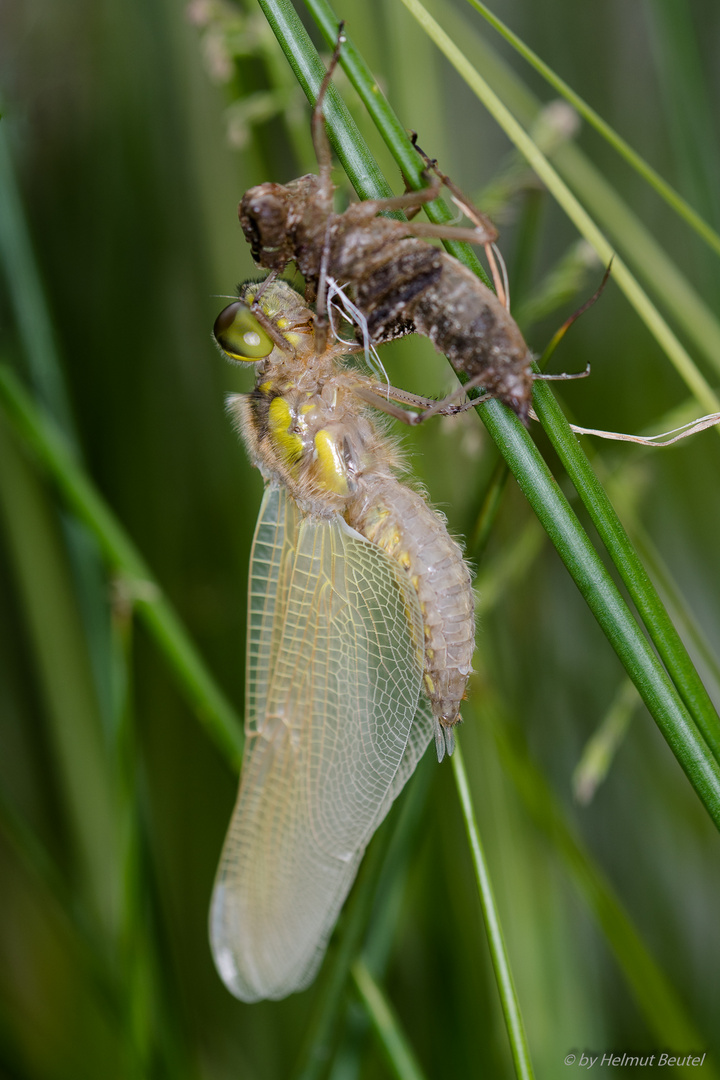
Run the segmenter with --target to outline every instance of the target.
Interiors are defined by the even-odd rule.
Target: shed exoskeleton
[[[377,215],[389,210],[413,211],[436,197],[445,176],[428,170],[428,188],[389,199],[352,203],[342,214],[334,213],[330,150],[322,112],[323,100],[344,41],[341,33],[313,113],[312,130],[319,170],[284,185],[268,182],[247,190],[239,206],[239,221],[257,264],[277,275],[294,261],[306,281],[306,299],[317,306],[317,337],[320,351],[327,331],[327,312],[334,294],[340,293],[352,302],[363,324],[355,328],[359,339],[375,345],[412,332],[427,336],[469,380],[466,388],[482,385],[487,396],[501,399],[527,425],[533,384],[532,355],[507,307],[492,290],[457,260],[421,237],[451,238],[491,246],[498,234],[488,219],[464,200],[461,205],[473,215],[474,229],[399,221]],[[428,402],[428,413],[442,411]],[[421,415],[400,417],[412,421]]]

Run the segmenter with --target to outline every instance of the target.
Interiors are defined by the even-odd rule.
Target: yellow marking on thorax
[[[321,428],[314,437],[314,443],[317,454],[318,468],[320,482],[327,490],[336,494],[345,495],[349,492],[345,464],[337,444],[330,432]]]
[[[270,403],[268,411],[268,420],[271,438],[283,458],[289,463],[295,463],[301,458],[303,451],[303,443],[301,437],[290,430],[293,425],[293,415],[285,399],[276,396]]]

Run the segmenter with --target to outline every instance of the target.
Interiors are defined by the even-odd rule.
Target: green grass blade
[[[720,659],[693,614],[672,575],[653,542],[639,524],[634,523],[632,528],[634,544],[642,555],[642,559],[660,588],[676,620],[683,630],[696,653],[713,679],[716,686],[720,688]]]
[[[5,415],[0,418],[0,513],[17,592],[21,599],[28,639],[32,646],[34,674],[48,718],[48,732],[66,821],[70,829],[79,878],[93,912],[102,921],[112,913],[115,875],[107,869],[116,865],[116,842],[112,786],[83,629],[79,619],[71,572],[53,501],[18,445]]]
[[[671,982],[650,953],[612,887],[566,819],[566,814],[544,777],[527,753],[511,736],[497,700],[486,700],[483,704],[482,718],[488,722],[504,768],[513,781],[519,796],[536,822],[551,839],[561,854],[569,873],[601,927],[650,1029],[663,1046],[683,1048],[704,1047],[706,1042],[687,1013]]]
[[[536,411],[605,545],[612,558],[653,641],[690,714],[716,758],[720,762],[720,719],[676,629],[608,497],[584,453],[579,449],[577,440],[547,385],[539,381],[534,388],[533,399]]]
[[[452,758],[452,763],[474,866],[482,910],[494,969],[517,1077],[521,1080],[531,1080],[533,1073],[525,1032],[493,891],[472,802],[461,747],[457,745]]]
[[[621,684],[609,709],[583,749],[581,756],[573,772],[572,785],[575,798],[580,805],[586,805],[592,801],[598,788],[605,780],[619,748],[623,742],[638,703],[637,693],[630,679],[625,679]]]
[[[30,239],[12,164],[5,124],[0,127],[0,256],[33,384],[42,402],[59,423],[70,440],[75,438],[74,423],[63,377],[44,293]]]
[[[559,149],[554,159],[554,164],[558,172],[576,192],[580,193],[584,204],[612,239],[617,251],[622,251],[627,262],[632,265],[686,336],[702,354],[716,372],[720,371],[720,324],[714,313],[702,299],[675,262],[614,189],[574,144],[568,143]],[[657,332],[648,324],[652,332],[682,376],[684,370],[693,378],[687,358],[677,347],[676,343],[658,323]],[[704,405],[714,399],[696,394],[697,399]],[[628,298],[642,317],[642,313],[628,293]],[[667,340],[667,349],[662,343]]]
[[[720,201],[717,180],[720,169],[714,111],[714,94],[705,75],[698,39],[698,31],[705,32],[705,24],[698,19],[687,0],[654,0],[646,9],[658,74],[659,89],[663,97],[679,174],[698,205],[711,220],[720,221]]]
[[[6,279],[10,302],[22,349],[22,360],[35,394],[58,424],[73,448],[79,453],[78,439],[62,366],[53,330],[52,320],[15,174],[6,125],[0,125],[0,261]],[[90,538],[70,517],[61,521],[71,561],[102,721],[108,728],[111,709],[109,684],[110,650],[106,590],[98,555]]]
[[[720,236],[682,196],[677,192],[586,102],[504,23],[480,0],[468,0],[469,4],[559,93],[574,107],[577,111],[628,163],[703,239],[716,253],[720,254]]]
[[[371,974],[363,960],[359,959],[352,965],[351,974],[361,1000],[384,1050],[391,1069],[398,1080],[424,1080],[424,1075],[416,1059],[400,1025],[399,1020],[382,990]]]
[[[84,967],[99,1002],[111,1022],[120,1023],[124,1003],[122,990],[117,971],[109,961],[110,956],[102,930],[96,921],[90,917],[86,908],[80,908],[63,875],[35,833],[8,800],[0,788],[0,831],[28,877],[60,914],[74,950],[77,955],[77,963]]]
[[[613,259],[613,277],[699,402],[707,412],[720,412],[720,400],[696,366],[688,353],[626,265],[616,254],[599,228],[544,155],[493,90],[422,4],[417,0],[401,0],[410,12],[424,28],[457,71],[482,102],[513,143],[523,155],[581,234],[592,246],[603,263],[608,264]]]
[[[343,167],[351,178],[357,177],[362,189],[372,192],[372,198],[382,198],[392,195],[392,190],[368,150],[346,106],[332,85],[326,97],[324,110],[331,143]],[[316,100],[326,68],[313,45],[292,4],[286,0],[259,0],[259,4],[276,36],[299,83],[310,102]],[[352,136],[338,141],[336,134],[338,130],[348,131]]]
[[[417,190],[427,186],[423,171],[423,164],[408,135],[384,96],[365,61],[353,44],[351,37],[346,34],[347,39],[342,50],[340,62],[367,110],[370,117],[391,151],[410,187]],[[337,37],[338,19],[327,0],[305,0],[305,4],[329,44],[334,44]],[[449,253],[463,260],[489,286],[489,280],[475,251],[469,244],[448,240],[443,243]],[[428,219],[435,224],[449,223],[456,218],[456,210],[452,210],[439,198],[423,206]],[[347,173],[359,197],[365,199],[379,197],[363,181],[362,174]],[[363,146],[363,156],[374,162],[368,149]],[[310,104],[314,104],[315,98],[309,97]],[[327,124],[332,133],[332,122]],[[336,141],[341,141],[337,132]]]
[[[581,200],[586,209],[611,238],[616,249],[662,303],[675,322],[716,371],[720,371],[720,323],[714,313],[648,229],[574,142],[567,141],[553,153],[553,164],[557,172]],[[454,40],[464,42],[466,51],[473,53],[473,68],[483,72],[484,78],[528,131],[542,109],[542,103],[479,35],[474,25],[457,10],[441,0],[432,0],[433,9],[437,11],[445,28]],[[688,360],[669,338],[678,361],[688,367]]]
[[[583,596],[636,686],[645,703],[716,824],[720,827],[719,770],[716,762],[669,679],[565,499],[527,433],[519,424],[510,426],[497,405],[492,402],[487,405],[483,418],[524,493],[550,537]]]
[[[146,969],[155,964],[147,919],[136,938],[122,943],[119,957],[104,927],[71,888],[57,865],[35,833],[9,802],[0,788],[0,830],[34,888],[53,912],[59,914],[66,939],[73,956],[73,969],[80,970],[107,1022],[123,1034],[121,1049],[124,1076],[150,1076],[158,1050],[163,1054],[163,1075],[194,1080],[198,1075],[185,1052],[180,1051],[186,1033],[180,1031],[175,1017],[159,1013],[157,986],[153,985],[153,996],[143,998],[138,995],[139,981],[127,978],[129,956],[124,947],[130,944],[133,953],[143,950],[139,961]],[[128,1014],[136,1019],[134,1026],[128,1028]],[[144,1016],[136,1015],[144,1008]]]
[[[239,720],[234,710],[210,675],[142,557],[75,459],[64,437],[50,420],[36,408],[11,371],[0,365],[0,402],[20,438],[32,449],[58,486],[71,509],[93,534],[108,565],[125,579],[139,614],[159,646],[186,697],[225,756],[237,766],[242,751],[242,734]]]

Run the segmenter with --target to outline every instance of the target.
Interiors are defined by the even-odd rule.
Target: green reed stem
[[[474,866],[481,906],[501,1003],[509,1038],[516,1074],[519,1080],[532,1080],[533,1073],[526,1036],[492,885],[472,801],[461,748],[458,743],[452,757],[453,768]]]
[[[213,679],[138,550],[77,462],[67,440],[51,419],[37,408],[10,369],[0,364],[0,403],[18,436],[34,453],[57,485],[68,504],[95,537],[105,560],[111,569],[122,576],[139,615],[157,642],[190,703],[225,756],[238,767],[242,749],[242,733],[239,718]]]

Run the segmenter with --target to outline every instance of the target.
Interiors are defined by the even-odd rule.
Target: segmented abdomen
[[[331,254],[332,273],[341,283],[350,282],[355,301],[366,321],[370,342],[379,343],[411,331],[428,337],[438,350],[446,355],[455,368],[511,407],[526,423],[532,391],[531,355],[518,327],[503,303],[478,277],[452,257],[421,240],[404,236],[401,223],[376,217],[369,222],[349,223],[350,208],[340,220],[347,226],[337,232]]]
[[[453,748],[452,726],[460,719],[459,710],[469,675],[474,647],[474,602],[469,571],[459,546],[448,534],[442,516],[428,505],[422,496],[392,477],[366,477],[361,494],[350,504],[345,516],[349,524],[368,539],[377,544],[406,569],[418,594],[424,624],[425,642],[425,686],[437,722],[436,735],[439,756]]]

